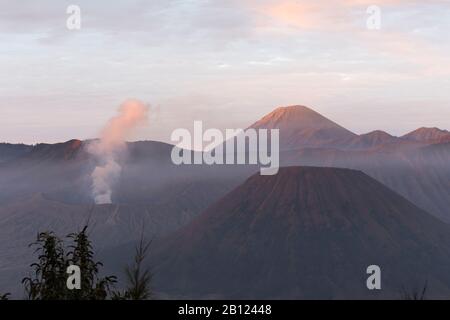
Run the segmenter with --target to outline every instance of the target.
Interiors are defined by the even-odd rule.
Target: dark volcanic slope
[[[153,261],[157,266],[155,273],[155,289],[173,296],[239,298],[286,298],[291,299],[314,298],[398,298],[402,287],[409,288],[420,287],[428,280],[429,296],[450,297],[450,282],[449,227],[370,177],[361,172],[347,169],[300,167],[281,168],[277,176],[254,176],[212,206],[190,224],[176,233],[157,248]],[[377,263],[382,269],[382,292],[375,292],[366,290],[366,267]]]

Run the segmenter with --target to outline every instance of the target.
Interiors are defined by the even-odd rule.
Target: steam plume
[[[118,115],[111,119],[102,131],[99,140],[91,144],[88,151],[96,157],[97,165],[91,175],[93,196],[96,204],[102,204],[111,203],[112,188],[114,184],[120,176],[122,169],[120,162],[121,156],[126,147],[125,140],[137,126],[144,124],[148,118],[148,107],[138,100],[127,100],[121,105]]]

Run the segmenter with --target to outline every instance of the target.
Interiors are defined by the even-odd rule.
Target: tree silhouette
[[[87,232],[87,225],[80,232],[71,234],[66,236],[74,242],[69,246],[69,250],[66,255],[64,250],[63,241],[51,232],[45,232],[38,234],[37,241],[30,246],[38,246],[35,252],[39,253],[38,262],[31,264],[31,266],[34,270],[34,276],[27,277],[22,280],[29,299],[34,300],[104,300],[112,293],[110,288],[116,282],[116,278],[112,276],[101,278],[99,276],[99,268],[102,264],[93,260],[93,251],[91,242],[88,237]],[[73,264],[77,265],[80,269],[81,273],[81,289],[68,290],[67,285],[67,267]]]
[[[37,241],[29,245],[31,246],[38,246],[34,253],[38,253],[38,262],[29,265],[34,269],[34,276],[26,277],[22,280],[29,300],[58,300],[65,299],[67,294],[66,281],[66,269],[68,264],[65,258],[62,242],[53,232],[43,232],[38,234]]]
[[[143,266],[144,262],[147,256],[151,241],[145,241],[142,233],[139,243],[136,247],[134,261],[133,265],[125,267],[125,272],[127,283],[127,287],[123,293],[119,292],[115,292],[113,299],[126,300],[147,300],[151,298],[151,288],[150,286],[152,278],[152,274],[150,269]]]
[[[77,265],[80,269],[81,275],[81,290],[71,290],[70,298],[74,300],[102,300],[106,299],[111,290],[111,285],[116,282],[116,276],[109,276],[102,278],[98,278],[99,268],[104,265],[100,262],[95,262],[93,258],[94,255],[91,241],[89,239],[87,233],[87,226],[85,226],[81,232],[68,235],[68,238],[72,239],[74,244],[70,246],[70,250],[67,255],[69,264]]]
[[[32,274],[22,280],[28,299],[33,300],[104,300],[110,298],[116,300],[146,300],[151,298],[151,285],[152,275],[150,269],[145,267],[144,263],[147,256],[151,241],[144,241],[143,231],[137,246],[133,263],[125,267],[125,273],[127,285],[124,291],[116,291],[111,289],[118,280],[115,276],[99,277],[99,270],[104,264],[94,261],[94,252],[92,243],[89,238],[86,225],[80,232],[72,233],[66,237],[72,242],[66,249],[63,241],[52,232],[42,232],[37,235],[37,240],[29,246],[36,247],[34,252],[38,254],[38,261],[31,264]],[[80,271],[80,289],[70,290],[67,286],[67,268],[72,265],[78,266]],[[0,300],[8,300],[9,293],[0,295]]]

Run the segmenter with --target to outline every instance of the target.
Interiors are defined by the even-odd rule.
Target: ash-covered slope
[[[301,299],[317,298],[324,299],[349,298],[399,298],[401,288],[418,288],[427,282],[429,296],[450,298],[450,231],[449,227],[375,180],[361,172],[345,169],[304,167],[281,168],[277,176],[255,175],[209,208],[191,223],[166,240],[155,250],[154,263],[157,267],[155,271],[155,289],[172,296],[185,297],[257,298],[270,299],[274,298]],[[382,268],[382,290],[377,292],[366,290],[366,268],[373,263]]]

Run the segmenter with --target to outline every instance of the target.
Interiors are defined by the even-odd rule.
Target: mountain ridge
[[[401,138],[409,140],[417,141],[422,142],[441,143],[450,142],[450,132],[446,130],[440,129],[436,127],[421,127],[408,133],[402,136]]]

